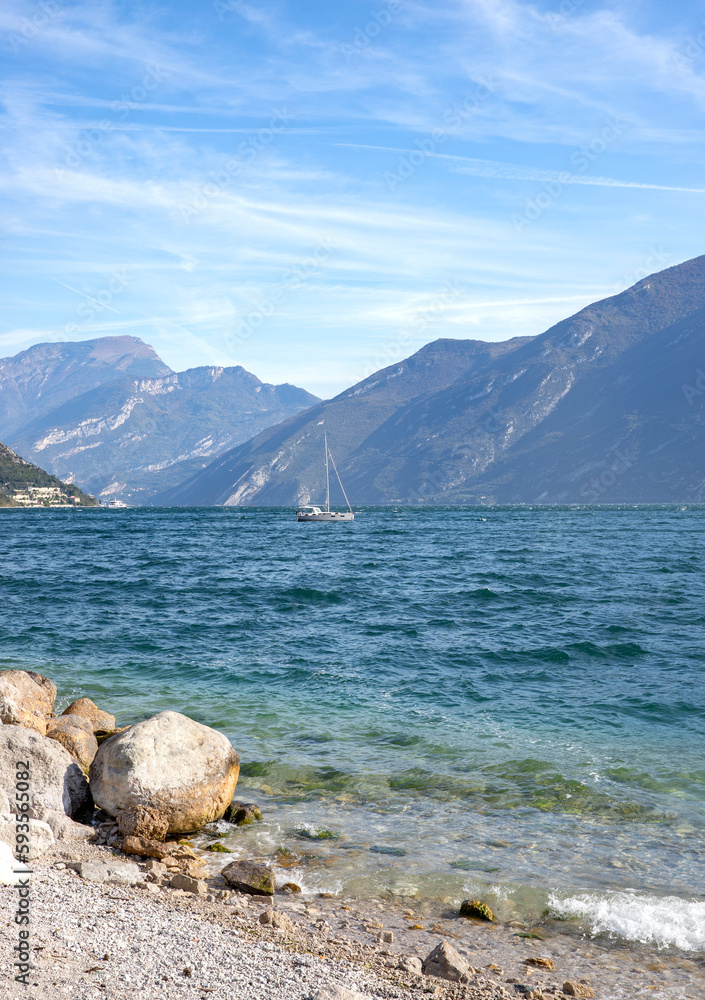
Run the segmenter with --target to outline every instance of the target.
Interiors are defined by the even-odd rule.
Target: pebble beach
[[[32,968],[29,985],[15,983],[12,966],[17,931],[11,919],[15,889],[0,886],[4,919],[0,934],[0,996],[9,998],[147,1000],[157,996],[204,1000],[355,1000],[359,998],[446,997],[450,1000],[508,1000],[515,997],[554,998],[581,996],[610,1000],[650,997],[665,1000],[699,1000],[705,993],[704,966],[678,955],[664,955],[657,961],[649,951],[553,932],[544,926],[504,925],[464,919],[456,913],[437,914],[392,901],[293,895],[277,892],[269,899],[230,891],[222,877],[203,875],[199,856],[179,867],[192,872],[200,894],[172,887],[173,876],[155,874],[149,862],[91,842],[58,841],[48,853],[33,863],[30,880]],[[468,983],[452,983],[420,973],[422,961],[445,940],[469,967]]]

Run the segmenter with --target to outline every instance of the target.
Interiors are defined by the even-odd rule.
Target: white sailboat
[[[324,434],[325,463],[326,477],[326,497],[325,506],[305,505],[296,510],[297,521],[304,522],[322,522],[345,521],[349,522],[354,520],[354,514],[341,480],[331,452],[327,444],[327,435]],[[329,459],[332,464],[342,492],[348,505],[348,511],[344,512],[332,511],[330,505]]]

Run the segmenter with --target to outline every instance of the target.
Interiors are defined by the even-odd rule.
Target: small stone
[[[286,894],[298,894],[302,892],[301,887],[295,883],[291,882],[287,882],[282,885],[280,891]]]
[[[274,879],[271,870],[266,866],[247,861],[234,861],[223,868],[221,874],[226,881],[240,891],[253,895],[274,895]]]
[[[273,929],[292,933],[295,927],[289,917],[272,909],[266,909],[259,915],[259,922],[264,925],[270,925]]]
[[[206,882],[180,873],[172,877],[169,884],[173,889],[177,889],[197,895],[207,895],[207,886]]]
[[[588,986],[570,980],[563,982],[562,992],[568,996],[575,997],[584,998],[588,999],[594,997],[594,991]]]
[[[125,836],[122,841],[122,849],[124,853],[137,855],[150,858],[163,859],[169,855],[169,847],[167,844],[154,841],[141,837],[133,836]],[[109,838],[109,845],[113,838]]]
[[[469,966],[460,955],[448,942],[442,941],[426,958],[423,963],[423,973],[428,976],[444,979],[455,982],[467,982],[469,978]]]
[[[318,989],[313,995],[313,1000],[365,1000],[363,994],[339,985],[335,984]]]
[[[145,870],[156,875],[165,875],[167,871],[166,865],[154,858],[149,857],[145,864]]]
[[[547,957],[532,957],[534,956],[524,959],[524,964],[539,968],[543,968],[551,970],[555,970],[555,965],[552,959]]]
[[[462,902],[460,909],[460,916],[469,918],[473,918],[491,922],[495,920],[495,916],[491,909],[484,903],[478,900],[466,900]]]
[[[379,935],[378,939],[382,942],[387,943],[394,943],[394,933],[391,931],[382,931]]]
[[[419,958],[412,956],[402,958],[398,965],[399,969],[413,975],[421,976],[423,964]]]

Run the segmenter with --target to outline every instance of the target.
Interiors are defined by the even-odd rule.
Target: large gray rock
[[[44,736],[46,729],[46,722],[52,713],[57,691],[55,685],[47,678],[33,671],[3,670],[0,674],[0,721],[6,725],[19,725],[32,729]]]
[[[29,851],[21,855],[22,859],[31,861],[45,854],[54,845],[54,837],[50,828],[45,822],[34,819],[29,819],[28,843]],[[16,816],[9,814],[0,815],[0,842],[7,844],[12,851],[16,853],[16,839],[17,825]]]
[[[66,814],[73,818],[91,810],[92,804],[88,784],[79,766],[59,743],[28,729],[13,725],[0,727],[0,785],[9,796],[11,810],[17,811],[14,803],[17,762],[29,762],[29,816],[36,817],[45,809]]]
[[[225,736],[178,713],[166,711],[117,734],[101,745],[90,768],[91,789],[97,805],[112,816],[146,807],[161,813],[168,821],[168,833],[184,833],[196,830],[220,818],[231,801],[239,773],[239,757]]]

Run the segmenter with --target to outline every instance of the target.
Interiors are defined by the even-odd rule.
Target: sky
[[[571,0],[529,4],[512,0],[213,0],[162,3],[3,0],[0,16],[3,76],[0,245],[3,307],[0,323],[0,356],[10,356],[36,343],[128,334],[142,338],[176,371],[200,365],[242,365],[266,382],[292,382],[326,398],[440,337],[498,340],[541,332],[591,302],[628,287],[642,277],[705,252],[705,11],[695,2]]]

